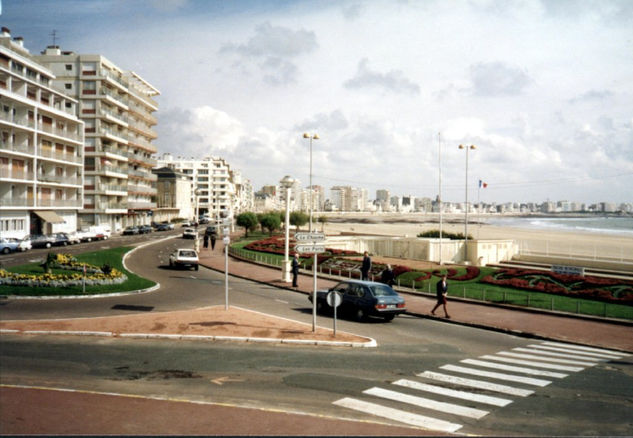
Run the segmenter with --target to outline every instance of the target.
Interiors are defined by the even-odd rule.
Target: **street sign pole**
[[[228,289],[229,291],[228,272],[228,257],[230,238],[228,234],[223,237],[225,256],[225,310],[229,310],[229,294]]]
[[[316,332],[316,325],[317,295],[317,270],[316,272],[317,266],[317,254],[315,251],[314,255],[313,270],[313,332]]]

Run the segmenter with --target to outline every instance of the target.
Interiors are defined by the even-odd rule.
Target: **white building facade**
[[[52,71],[43,66],[25,49],[21,38],[12,39],[9,29],[3,27],[0,38],[0,236],[22,238],[29,234],[48,234],[65,231],[75,231],[78,226],[77,212],[83,205],[84,161],[84,124],[75,115],[78,101],[53,88],[53,84],[56,79]]]
[[[159,94],[158,90],[134,72],[123,70],[101,55],[85,55],[62,51],[57,46],[51,46],[35,58],[50,69],[57,76],[52,86],[79,101],[77,116],[85,122],[85,158],[84,203],[80,218],[80,226],[107,225],[116,230],[132,225],[148,224],[152,221],[151,212],[156,206],[156,176],[151,171],[157,162],[151,157],[158,151],[152,143],[158,136],[151,128],[158,123],[153,114],[159,107],[153,98]]]

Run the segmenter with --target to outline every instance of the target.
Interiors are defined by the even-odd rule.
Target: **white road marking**
[[[463,378],[435,372],[425,371],[425,372],[417,374],[417,376],[443,382],[492,391],[515,396],[526,397],[534,393],[534,391],[489,382],[480,380]]]
[[[573,360],[564,359],[555,357],[549,357],[539,356],[531,354],[524,354],[512,352],[503,351],[495,354],[525,359],[539,360],[574,365],[581,365],[587,367],[595,366],[597,364],[594,362],[588,362]]]
[[[275,299],[275,301],[283,304],[290,304],[288,303],[290,302],[286,301],[279,299]]]
[[[622,357],[620,356],[615,357],[609,354],[603,354],[594,352],[575,350],[571,350],[567,348],[557,347],[545,345],[529,345],[529,347],[536,348],[553,351],[563,352],[568,353],[572,353],[578,356],[595,357],[606,359],[618,359]]]
[[[476,409],[450,403],[441,402],[426,398],[411,395],[377,387],[374,387],[362,392],[362,393],[413,405],[424,408],[475,419],[479,419],[488,414],[488,411]]]
[[[455,372],[493,378],[521,383],[529,384],[530,385],[543,387],[548,385],[553,382],[548,380],[532,378],[508,374],[486,371],[470,368],[451,365],[450,364],[439,367],[442,369]]]
[[[446,388],[405,379],[397,380],[393,384],[418,390],[455,398],[472,401],[502,407],[506,406],[513,402],[511,400],[463,391]]]
[[[457,424],[433,418],[407,412],[351,398],[344,398],[333,402],[333,404],[358,411],[385,418],[407,424],[431,430],[452,433],[460,429],[462,425]]]
[[[517,372],[525,374],[534,375],[557,378],[563,378],[568,376],[568,374],[558,373],[547,371],[537,370],[530,368],[518,367],[500,364],[492,362],[483,361],[474,359],[466,359],[459,362],[461,362],[470,365],[480,366],[488,368],[492,368],[506,371]]]
[[[532,366],[542,368],[564,371],[575,372],[583,371],[584,367],[574,367],[566,365],[560,365],[541,362],[518,359],[509,358],[500,356],[489,355],[480,356],[481,359],[493,360],[506,363],[510,363],[522,365]]]
[[[570,354],[558,353],[554,353],[547,351],[534,350],[530,348],[513,348],[512,351],[518,351],[524,353],[531,353],[529,354],[523,354],[513,353],[512,355],[516,357],[521,357],[525,356],[527,358],[537,357],[543,360],[547,360],[556,361],[560,360],[564,363],[574,363],[580,365],[585,365],[591,367],[597,365],[602,359],[590,357],[580,357]],[[510,355],[511,352],[504,351],[496,354],[505,354]],[[568,359],[583,359],[581,360],[566,360]],[[538,354],[538,356],[534,355]]]
[[[543,342],[543,345],[563,347],[573,350],[578,350],[591,352],[610,355],[614,356],[614,358],[621,358],[627,356],[628,354],[612,350],[604,349],[600,348],[588,347],[578,345],[561,343],[559,342],[549,342]]]

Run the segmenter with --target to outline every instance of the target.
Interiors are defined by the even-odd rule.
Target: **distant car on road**
[[[199,260],[198,255],[195,250],[191,249],[178,249],[169,255],[169,267],[185,267],[194,268],[196,271],[199,270]]]
[[[324,311],[328,308],[327,299],[327,294],[332,291],[337,291],[341,295],[342,301],[340,307],[340,311],[350,314],[358,320],[364,320],[371,316],[383,317],[387,322],[393,320],[395,316],[406,311],[406,307],[405,300],[389,286],[385,284],[376,282],[353,280],[345,280],[328,290],[317,291],[317,310]],[[313,299],[311,294],[308,298],[312,303]]]
[[[186,239],[196,239],[198,236],[198,234],[196,230],[192,228],[187,228],[183,231],[183,235],[182,237]]]
[[[138,235],[139,233],[139,227],[137,226],[129,226],[125,228],[122,233],[124,235]]]
[[[54,237],[53,245],[58,246],[66,246],[70,244],[71,244],[70,240],[67,234],[62,232],[58,233],[56,233],[52,236]]]
[[[74,231],[73,232],[67,233],[66,234],[68,237],[70,245],[71,244],[76,244],[81,242],[81,237],[78,232]]]
[[[158,224],[155,229],[157,231],[168,231],[174,228],[172,227],[174,226],[170,227],[171,224]]]
[[[32,247],[30,240],[26,239],[22,239],[22,240],[14,238],[2,238],[0,241],[0,253],[5,254],[9,254],[10,252],[21,251],[25,251],[31,249]]]
[[[147,234],[152,232],[153,231],[151,226],[149,225],[143,225],[139,226],[139,234]]]
[[[31,235],[27,236],[30,241],[33,248],[49,248],[53,245],[55,241],[55,237],[50,235],[43,235]]]

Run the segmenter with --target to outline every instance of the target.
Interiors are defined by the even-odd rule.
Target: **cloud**
[[[569,102],[573,104],[580,103],[596,103],[604,101],[610,99],[614,97],[614,93],[609,90],[591,90],[584,93],[569,100]]]
[[[309,120],[304,121],[296,126],[296,130],[299,132],[319,132],[319,131],[332,133],[331,132],[343,130],[349,127],[349,122],[341,110],[335,110],[328,114],[324,113],[318,113]]]
[[[420,94],[420,87],[415,83],[406,78],[401,70],[392,70],[386,73],[371,71],[368,65],[369,63],[368,58],[363,58],[358,64],[356,75],[344,83],[344,87],[350,89],[377,88],[396,93],[413,94],[417,95]]]
[[[510,96],[520,95],[532,81],[526,72],[516,67],[509,66],[501,62],[477,63],[470,67],[470,76],[473,88],[472,91],[475,96],[487,97]]]
[[[318,47],[315,33],[307,30],[293,30],[286,27],[272,25],[267,22],[256,26],[254,35],[244,44],[227,43],[219,49],[221,54],[236,54],[245,62],[254,60],[260,68],[264,82],[276,86],[296,82],[299,70],[291,60],[305,54],[315,51]]]

